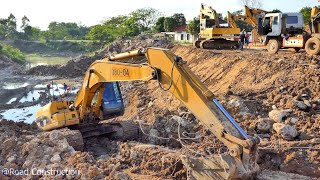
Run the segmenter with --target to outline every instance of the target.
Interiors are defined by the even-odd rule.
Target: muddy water
[[[41,65],[51,65],[64,64],[69,61],[73,57],[58,57],[48,56],[50,57],[45,56],[31,55],[27,55],[26,58],[27,62],[26,69],[31,69],[29,68],[35,67]]]
[[[3,83],[5,84],[1,87],[4,89],[12,90],[13,89],[17,89],[23,87],[25,87],[29,85],[30,84],[26,82],[24,83]]]
[[[27,123],[32,123],[35,119],[35,115],[36,111],[42,106],[39,104],[36,105],[23,108],[19,108],[11,109],[7,110],[0,114],[3,116],[4,120],[5,119],[17,121],[23,121]]]
[[[18,94],[13,95],[9,101],[5,104],[12,105],[16,105],[12,107],[19,107],[17,108],[8,109],[0,111],[0,117],[5,119],[17,121],[23,121],[27,123],[32,123],[35,119],[35,114],[41,106],[40,103],[43,105],[50,101],[54,96],[58,100],[62,100],[60,96],[65,93],[63,84],[52,83],[49,92],[47,88],[47,84],[40,84],[34,85],[26,92],[22,95]],[[67,97],[63,98],[63,100],[71,100],[73,99],[79,89],[79,85],[72,84],[71,89],[68,93]],[[17,84],[13,85],[8,85],[8,89],[14,90],[14,88],[21,88],[23,84]]]

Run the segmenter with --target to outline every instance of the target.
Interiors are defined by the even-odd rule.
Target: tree
[[[36,27],[27,26],[30,27],[31,27],[31,38],[29,35],[29,39],[34,40],[40,40],[41,36],[41,29],[40,29]]]
[[[270,12],[273,13],[282,13],[282,11],[278,9],[274,9]]]
[[[121,15],[119,16],[112,17],[106,20],[103,24],[105,26],[103,26],[108,33],[111,38],[112,36],[112,39],[115,39],[119,37],[124,36],[129,29],[128,28],[128,23],[125,24],[125,23],[129,18],[130,17],[126,16]]]
[[[62,40],[69,35],[68,32],[67,28],[65,28],[65,23],[61,22],[63,23],[55,22],[51,22],[48,27],[48,33],[50,40]]]
[[[90,28],[90,30],[87,35],[87,38],[92,40],[96,40],[105,41],[113,40],[111,36],[108,32],[108,31],[105,26],[100,24],[101,25],[96,25]]]
[[[20,30],[23,30],[24,32],[24,30],[28,25],[29,27],[29,24],[30,20],[24,15],[21,20],[22,24],[20,28],[22,29]]]
[[[307,24],[310,22],[311,18],[311,12],[312,8],[310,7],[303,7],[300,11],[301,14],[303,15],[304,23]]]
[[[13,39],[15,36],[17,31],[16,28],[17,24],[16,23],[16,19],[15,17],[11,12],[8,18],[3,21],[6,22],[5,27],[6,34],[5,37]]]
[[[160,14],[159,11],[153,8],[142,8],[134,11],[129,14],[130,17],[134,19],[131,20],[134,21],[141,27],[141,31],[145,31],[150,30],[151,26],[155,24]]]
[[[193,20],[191,20],[187,26],[187,30],[189,34],[190,33],[193,35],[197,35],[200,31],[200,22],[199,18],[195,18],[197,17],[193,18]]]
[[[127,20],[122,23],[123,31],[123,35],[121,36],[125,35],[123,36],[135,36],[139,34],[141,34],[139,33],[148,29],[145,26],[144,28],[139,25],[139,21],[138,23],[135,18],[131,17],[127,19]],[[120,37],[119,35],[118,37]]]
[[[165,17],[161,16],[163,17],[160,17],[158,18],[156,24],[155,22],[154,31],[157,32],[164,32],[165,31],[164,27],[164,23]]]
[[[176,13],[172,16],[170,16],[174,19],[176,26],[186,25],[186,20],[184,14],[180,13]]]
[[[164,21],[164,28],[166,32],[169,32],[173,31],[173,30],[176,26],[176,22],[174,18],[170,17],[166,17]]]
[[[30,40],[32,37],[32,27],[28,25],[28,27],[27,25],[24,29],[24,33],[23,36],[25,37],[22,37],[26,40]]]
[[[263,2],[262,4],[262,0],[242,0],[240,1],[244,4],[242,5],[245,5],[252,8],[262,8]]]
[[[77,24],[78,23],[71,22],[67,23],[63,22],[51,22],[48,27],[48,29],[46,33],[46,38],[48,38],[52,40],[74,39],[85,39],[85,37],[87,33],[89,30],[88,28]]]
[[[29,40],[31,38],[32,34],[32,28],[29,24],[30,20],[24,15],[21,20],[22,24],[20,27],[21,29],[24,33],[20,35],[22,36],[20,38],[27,40]]]

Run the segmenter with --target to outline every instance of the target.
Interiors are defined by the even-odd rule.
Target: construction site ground
[[[165,41],[156,41],[149,37],[139,37],[133,40],[116,42],[107,49],[97,54],[93,57],[82,57],[78,59],[69,61],[66,65],[58,66],[39,66],[27,71],[15,64],[7,60],[0,72],[0,84],[3,88],[10,83],[20,83],[19,87],[0,90],[0,113],[12,109],[22,109],[48,102],[47,98],[30,101],[20,101],[26,91],[30,92],[38,88],[45,93],[45,85],[53,81],[57,88],[66,81],[76,89],[65,98],[73,98],[81,84],[84,72],[93,61],[105,57],[109,54],[122,52],[140,47],[154,46],[167,48],[187,62],[190,68],[213,93],[246,132],[251,136],[258,135],[261,139],[258,150],[259,157],[258,162],[261,171],[257,174],[257,179],[316,179],[320,176],[320,56],[309,56],[305,52],[295,53],[288,51],[282,51],[274,55],[268,55],[266,51],[257,49],[233,50],[206,50],[194,48],[190,45],[174,45]],[[197,120],[193,114],[168,92],[162,90],[156,81],[148,82],[126,82],[120,83],[125,104],[125,112],[123,116],[117,117],[111,120],[133,120],[141,130],[141,134],[136,140],[124,142],[114,141],[104,137],[97,137],[85,139],[85,150],[76,152],[68,143],[63,134],[66,129],[43,132],[37,128],[36,124],[26,123],[12,116],[12,119],[0,121],[0,169],[8,168],[19,169],[35,168],[39,170],[47,169],[70,170],[77,173],[55,174],[58,179],[187,179],[186,169],[180,159],[181,155],[210,157],[215,154],[228,153],[223,145]],[[0,179],[30,179],[34,178],[53,179],[48,175],[32,175],[26,176],[0,176]],[[143,58],[139,60],[131,62],[144,62]],[[8,103],[14,96],[16,100]],[[32,119],[32,115],[24,114]]]

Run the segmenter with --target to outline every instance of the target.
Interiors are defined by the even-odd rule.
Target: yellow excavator
[[[315,6],[314,6],[311,11],[311,17],[309,25],[310,26],[311,38],[307,40],[305,45],[305,49],[308,54],[315,55],[319,55],[320,53],[320,12],[319,7]],[[317,1],[320,2],[320,0]]]
[[[209,49],[227,49],[234,48],[238,46],[238,41],[240,33],[240,29],[236,27],[228,27],[228,25],[225,27],[222,26],[219,19],[218,14],[212,7],[207,5],[201,4],[200,13],[199,20],[200,18],[200,31],[198,39],[194,42],[194,46],[198,48]]]
[[[182,161],[188,170],[188,177],[195,179],[245,179],[253,177],[259,168],[256,162],[257,154],[257,146],[260,138],[248,136],[245,132],[215,98],[213,94],[188,67],[186,61],[166,49],[156,48],[146,48],[115,55],[101,60],[97,60],[91,64],[85,74],[82,86],[73,102],[67,101],[54,101],[41,108],[36,114],[36,123],[45,131],[67,127],[79,132],[74,134],[74,142],[78,138],[104,134],[109,134],[126,138],[138,132],[133,124],[109,123],[102,123],[101,114],[101,104],[106,83],[115,83],[123,81],[158,81],[159,87],[171,93],[185,105],[205,127],[209,129],[228,149],[228,154],[206,157],[181,156]],[[120,62],[120,61],[128,58],[132,58],[145,55],[147,62],[142,64],[135,64]]]
[[[244,15],[239,14],[235,15],[234,15],[228,11],[227,18],[228,22],[232,28],[236,28],[238,27],[235,21],[238,20],[242,21],[252,26],[253,27],[252,34],[252,41],[255,42],[262,36],[258,34],[258,27],[259,23],[262,23],[263,17],[269,12],[264,10],[255,8],[249,8],[248,6],[244,6]]]

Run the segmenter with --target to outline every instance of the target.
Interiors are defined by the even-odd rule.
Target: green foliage
[[[195,17],[194,19],[190,21],[187,27],[188,34],[189,33],[194,35],[198,35],[196,34],[200,33],[200,22],[199,18],[197,18]]]
[[[23,31],[28,25],[29,27],[29,24],[30,20],[24,15],[21,20],[22,23],[21,28]]]
[[[273,13],[282,13],[282,11],[278,9],[274,9],[270,12]]]
[[[8,17],[9,18],[0,19],[0,36],[2,36],[2,38],[9,38],[13,39],[17,33],[16,26],[17,26],[16,24],[16,20],[15,16],[11,13]]]
[[[158,18],[154,27],[154,31],[157,32],[164,32],[165,31],[164,27],[164,23],[165,17],[161,16],[163,17],[160,17]]]
[[[24,63],[25,61],[25,57],[23,53],[18,49],[8,45],[4,45],[0,44],[0,55],[4,55],[16,62],[20,63]]]
[[[140,8],[142,9],[138,9],[130,13],[129,16],[132,22],[140,27],[140,31],[147,31],[151,29],[151,25],[153,25],[156,23],[157,19],[159,16],[159,11],[153,8]]]
[[[28,26],[31,27],[31,35],[28,28],[25,29],[25,34],[27,35],[27,39],[30,40],[40,40],[41,38],[41,31],[39,28]]]
[[[311,12],[312,8],[310,7],[303,7],[300,11],[300,13],[302,13],[305,25],[306,24],[308,24],[311,19]]]
[[[103,25],[96,25],[92,27],[91,28],[89,32],[86,37],[89,39],[95,40],[106,41],[111,41],[112,39],[111,35],[108,33],[107,29],[108,28]]]
[[[184,14],[180,13],[176,13],[172,16],[171,16],[174,20],[176,24],[176,26],[186,25],[186,20]]]
[[[158,17],[159,13],[158,11],[152,8],[144,8],[131,12],[129,15],[125,16],[122,15],[109,18],[101,24],[91,27],[89,32],[86,37],[92,40],[97,40],[109,42],[113,41],[115,39],[120,38],[126,36],[135,36],[143,32],[151,30],[151,26],[156,22],[156,18]]]
[[[184,14],[180,13],[175,13],[175,14],[169,17],[160,17],[156,22],[154,29],[155,32],[162,32],[164,31],[169,32],[174,30],[177,26],[186,25],[186,20]]]
[[[176,22],[174,18],[172,17],[166,17],[164,21],[164,28],[166,32],[169,32],[173,31],[173,30],[176,26]]]
[[[87,40],[64,40],[36,41],[32,41],[17,40],[13,41],[12,46],[19,49],[24,53],[28,54],[32,53],[43,54],[47,54],[61,56],[72,56],[76,54],[95,51],[99,49],[103,46],[103,45],[104,44],[93,41]]]

